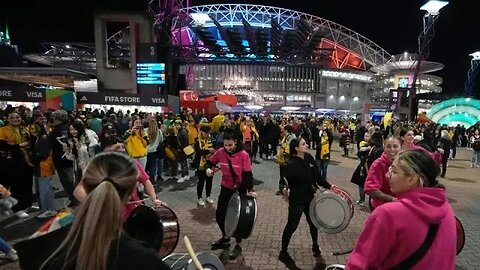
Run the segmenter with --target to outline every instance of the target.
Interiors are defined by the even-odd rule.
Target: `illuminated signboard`
[[[165,64],[163,63],[138,63],[137,66],[137,84],[160,85],[164,85],[165,83]]]
[[[398,88],[408,88],[409,84],[409,78],[407,77],[402,77],[398,79]]]

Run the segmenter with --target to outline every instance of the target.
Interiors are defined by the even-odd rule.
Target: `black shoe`
[[[321,256],[321,252],[319,248],[319,245],[317,244],[313,244],[312,247],[313,256],[316,258],[319,258]]]
[[[242,249],[238,244],[230,251],[229,256],[229,260],[235,260],[240,256],[242,255]]]
[[[289,268],[295,266],[295,262],[290,256],[287,251],[281,251],[279,254],[278,259],[283,263]]]
[[[283,194],[281,190],[278,190],[276,193],[276,195],[283,195]]]
[[[226,239],[222,237],[218,240],[214,242],[211,244],[211,248],[212,250],[223,249],[228,249],[230,246],[230,239]]]

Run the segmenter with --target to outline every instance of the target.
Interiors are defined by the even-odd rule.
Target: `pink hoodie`
[[[386,194],[394,196],[392,192],[391,193],[390,183],[386,176],[389,168],[392,163],[389,159],[387,154],[384,151],[380,157],[374,161],[370,168],[369,168],[367,177],[365,181],[364,188],[365,194],[372,191],[379,190]],[[372,198],[371,201],[372,206],[375,208],[386,202]]]
[[[380,206],[368,217],[363,231],[360,236],[353,252],[350,256],[345,269],[389,269],[400,263],[417,250],[426,238],[429,224],[441,224],[431,246],[425,255],[412,269],[421,269],[450,270],[455,269],[456,251],[456,228],[453,210],[447,200],[445,190],[438,188],[425,188],[414,188],[397,196],[398,201],[387,203]]]

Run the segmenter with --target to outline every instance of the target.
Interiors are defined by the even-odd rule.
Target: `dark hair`
[[[410,130],[404,129],[406,128],[401,128],[399,135],[400,137],[404,137],[408,132]]]
[[[79,139],[82,135],[86,137],[85,126],[81,121],[74,120],[76,121],[73,121],[69,124],[72,126],[76,129],[78,133],[77,136]],[[69,137],[73,137],[72,136],[69,131],[68,135]]]
[[[119,137],[114,136],[110,137],[105,137],[101,139],[100,144],[102,152],[106,147],[108,147],[114,145],[118,143],[122,143],[124,141]]]
[[[290,155],[293,156],[297,155],[297,150],[294,148],[299,147],[300,143],[300,142],[302,139],[302,137],[297,137],[293,139],[292,139],[289,144]]]
[[[284,129],[289,133],[292,133],[293,130],[291,125],[287,125],[285,127],[284,125]]]
[[[378,130],[374,132],[371,135],[370,141],[369,141],[368,145],[372,146],[375,145],[380,145],[380,147],[383,143],[383,136],[382,131]]]
[[[413,150],[409,150],[401,152],[398,156],[398,158],[400,165],[407,173],[414,172],[419,175],[419,176],[423,182],[423,187],[439,187],[444,188],[444,186],[440,184],[437,178],[440,171],[439,167],[431,156],[424,150],[418,149]],[[411,168],[405,168],[405,166],[402,166],[404,164]]]
[[[236,135],[234,130],[231,128],[225,128],[223,132],[223,140],[235,140],[235,142],[238,138],[237,135]]]

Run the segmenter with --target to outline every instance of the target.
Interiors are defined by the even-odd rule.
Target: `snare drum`
[[[163,262],[169,266],[171,270],[197,270],[191,258],[188,254],[177,254],[173,253],[175,254],[171,254],[163,259]],[[202,253],[196,254],[201,264],[203,269],[218,270],[225,270],[224,266],[219,259],[219,258],[211,253],[204,252]]]
[[[309,211],[312,222],[319,231],[330,234],[335,234],[344,230],[348,225],[354,213],[354,205],[349,193],[336,187],[330,190],[316,193],[310,204]]]
[[[175,249],[179,240],[180,230],[177,216],[175,214],[169,207],[163,206],[155,208],[144,205],[138,205],[132,212],[127,219],[125,226],[126,232],[132,237],[138,240],[145,242],[158,251],[159,256],[164,257],[172,253]]]

